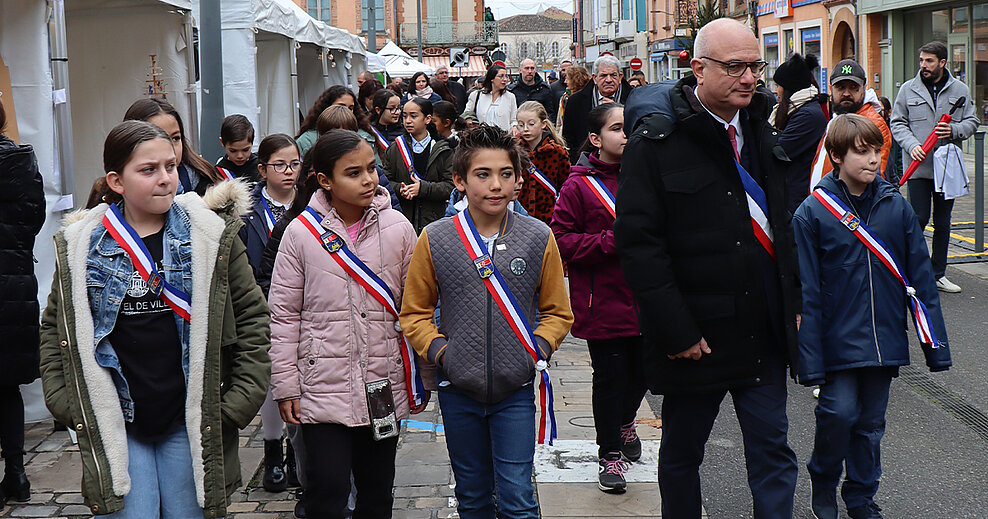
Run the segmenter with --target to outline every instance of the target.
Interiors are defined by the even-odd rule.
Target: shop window
[[[779,50],[779,37],[778,33],[773,33],[763,35],[764,45],[764,59],[768,64],[764,73],[763,77],[766,83],[770,88],[774,88],[773,76],[780,63]]]
[[[821,61],[821,28],[815,27],[801,30],[802,52],[804,57],[812,54],[818,58],[818,62]],[[812,71],[816,79],[819,86],[821,83],[821,69],[819,66]]]
[[[974,26],[973,45],[971,52],[974,80],[971,84],[973,97],[976,103],[976,113],[983,123],[988,120],[988,3],[976,4],[973,8],[973,22]]]
[[[780,44],[783,51],[779,58],[781,61],[785,61],[796,50],[795,46],[794,37],[794,32],[792,29],[783,31],[783,40]]]

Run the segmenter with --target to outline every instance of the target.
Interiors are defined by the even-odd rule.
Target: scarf
[[[788,109],[787,114],[790,115],[803,105],[811,100],[818,95],[818,91],[816,87],[812,85],[796,92],[790,96],[790,103]],[[769,117],[768,121],[771,126],[775,127],[777,112],[780,105],[776,104]]]
[[[416,90],[414,97],[422,98],[428,101],[434,92],[431,86],[427,86],[424,90]]]

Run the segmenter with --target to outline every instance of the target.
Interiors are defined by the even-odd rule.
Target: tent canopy
[[[327,48],[339,49],[359,54],[364,54],[366,49],[361,39],[347,31],[330,26],[309,16],[306,12],[290,0],[253,0],[250,2],[254,15],[252,28],[286,36],[302,43],[310,43]]]
[[[434,68],[416,60],[400,48],[392,41],[388,40],[387,44],[378,52],[378,56],[384,59],[386,66],[387,73],[393,77],[398,77],[400,78],[409,77],[420,71],[430,75],[434,73]]]

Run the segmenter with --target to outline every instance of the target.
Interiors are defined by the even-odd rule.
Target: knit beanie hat
[[[813,70],[818,67],[818,58],[813,55],[807,55],[805,58],[796,52],[785,62],[778,67],[775,72],[773,78],[776,84],[781,85],[788,93],[794,93],[810,86],[813,81]]]

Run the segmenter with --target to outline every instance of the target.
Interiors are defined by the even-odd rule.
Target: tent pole
[[[290,81],[292,98],[291,103],[294,109],[295,114],[292,119],[293,123],[293,134],[297,134],[300,124],[298,115],[301,110],[299,106],[298,79],[297,54],[297,50],[300,45],[295,39],[289,39],[290,51],[290,64],[291,76]]]
[[[211,161],[216,157],[223,156],[224,152],[218,138],[224,114],[222,54],[221,10],[219,1],[200,2],[200,73],[202,93],[199,152]]]
[[[183,25],[187,46],[185,51],[188,70],[188,84],[184,92],[188,95],[189,109],[192,119],[187,126],[189,134],[188,138],[190,142],[199,142],[199,124],[198,120],[199,114],[197,103],[196,86],[196,75],[194,21],[191,10],[184,13]]]
[[[324,89],[331,87],[329,76],[328,54],[332,51],[328,48],[322,48],[321,59],[322,71],[324,83]]]
[[[59,189],[62,196],[75,194],[76,188],[75,184],[73,139],[69,85],[69,77],[65,13],[63,1],[49,1],[52,15],[49,21],[49,35],[51,58],[51,67],[53,79],[53,98],[58,99],[54,105],[55,128],[56,168],[60,182]]]

